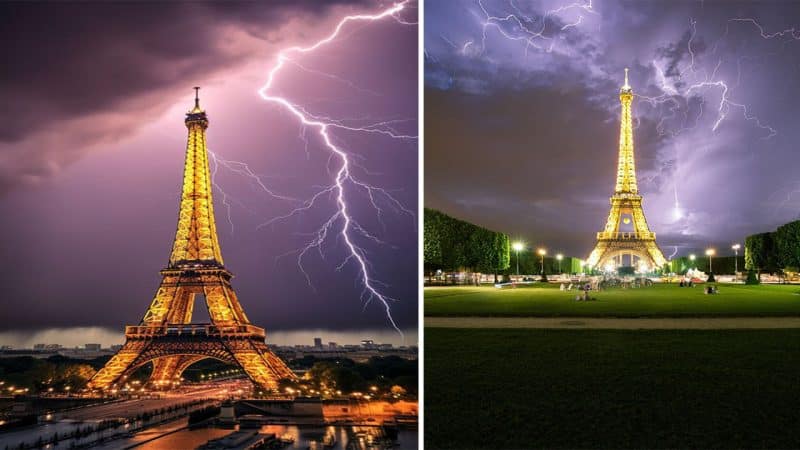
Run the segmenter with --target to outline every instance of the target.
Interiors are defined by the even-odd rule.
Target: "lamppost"
[[[516,253],[516,263],[517,269],[516,271],[518,276],[520,275],[519,264],[519,252],[524,248],[524,244],[518,241],[512,244],[512,246]]]
[[[556,255],[556,259],[558,260],[559,268],[559,274],[563,273],[562,272],[562,266],[561,262],[563,258],[563,255],[559,253],[559,254]]]
[[[692,268],[694,268],[694,262],[696,258],[695,254],[691,254],[690,253],[689,258],[692,263]]]
[[[735,277],[737,273],[738,275],[738,251],[740,248],[740,244],[737,243],[731,246],[735,253]]]
[[[709,260],[709,273],[713,273],[712,266],[712,258],[715,253],[715,250],[712,248],[710,248],[705,251],[706,256],[708,256]]]
[[[540,248],[539,250],[538,248],[538,253],[541,257],[541,272],[542,278],[544,275],[544,256],[547,254],[546,249],[542,248]]]

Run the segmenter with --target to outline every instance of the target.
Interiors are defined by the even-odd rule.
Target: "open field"
[[[426,449],[509,448],[796,448],[800,435],[800,329],[774,330],[619,330],[453,329],[425,328],[426,425],[425,430]]]
[[[703,293],[703,285],[681,288],[674,284],[657,284],[651,287],[632,289],[614,288],[590,294],[598,300],[587,302],[574,301],[577,291],[564,292],[559,290],[559,284],[536,285],[502,289],[491,287],[429,287],[424,290],[424,316],[482,316],[513,317],[517,316],[560,317],[751,317],[800,316],[800,285],[759,285],[755,286],[718,284],[720,294],[708,295]]]

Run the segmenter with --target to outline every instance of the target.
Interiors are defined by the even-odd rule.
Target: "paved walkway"
[[[588,318],[578,317],[574,318],[562,317],[556,318],[528,317],[424,317],[424,327],[443,328],[532,328],[555,329],[749,329],[800,328],[800,317],[751,317],[729,318]]]

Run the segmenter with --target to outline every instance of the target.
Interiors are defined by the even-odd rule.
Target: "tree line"
[[[423,249],[425,270],[460,271],[487,273],[499,273],[509,268],[511,251],[509,235],[490,230],[449,216],[436,210],[425,208],[424,212]]]
[[[772,232],[761,233],[748,236],[745,240],[745,254],[744,258],[746,269],[761,272],[775,273],[800,271],[800,220],[782,225]]]

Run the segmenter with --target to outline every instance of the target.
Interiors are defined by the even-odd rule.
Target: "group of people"
[[[718,293],[718,289],[716,285],[709,285],[704,288],[704,293],[707,294],[716,294]]]
[[[707,294],[716,294],[718,293],[718,289],[716,285],[711,285],[709,284],[703,288],[704,293]],[[681,280],[679,284],[679,287],[692,287],[694,286],[694,282],[690,279],[687,281]]]
[[[599,290],[599,284],[595,289],[591,283],[587,282],[580,285],[575,285],[571,283],[567,286],[563,283],[561,283],[560,288],[561,291],[572,291],[573,287],[577,290],[581,290],[584,292],[575,297],[575,301],[584,301],[597,300],[589,296],[589,291],[594,289]]]

